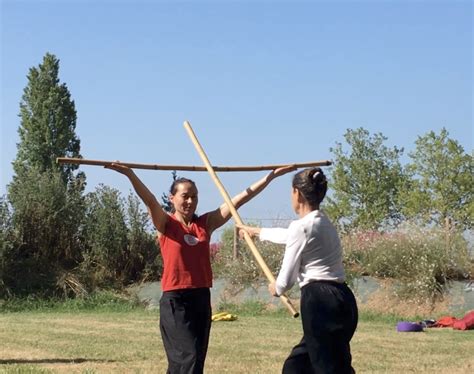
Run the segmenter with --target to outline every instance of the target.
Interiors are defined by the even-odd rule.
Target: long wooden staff
[[[206,167],[200,166],[172,165],[149,164],[120,162],[120,164],[124,165],[130,168],[140,169],[163,170],[197,171],[207,171]],[[287,165],[274,165],[252,166],[214,166],[212,167],[214,171],[225,172],[257,171],[268,170],[273,170]],[[55,161],[60,164],[80,164],[98,166],[105,166],[117,161],[94,160],[78,158],[58,157]],[[301,168],[315,166],[328,166],[332,164],[330,160],[324,160],[322,161],[318,161],[294,164],[297,168]]]
[[[230,197],[215,172],[202,147],[196,137],[188,121],[184,121],[184,126],[206,167],[214,182],[218,188],[228,207],[236,223],[243,226],[243,222],[233,204]],[[270,282],[275,282],[275,278],[262,257],[249,234],[244,231],[244,237],[250,249],[258,264]],[[289,299],[286,295],[281,295],[280,299],[285,305],[295,319],[299,314],[294,307]]]

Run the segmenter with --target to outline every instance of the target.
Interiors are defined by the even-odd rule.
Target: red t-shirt
[[[165,232],[159,239],[160,247],[163,259],[164,268],[161,282],[162,290],[167,291],[192,288],[212,287],[212,271],[210,261],[210,238],[206,230],[207,213],[199,217],[188,226],[184,225],[171,215],[168,216]]]

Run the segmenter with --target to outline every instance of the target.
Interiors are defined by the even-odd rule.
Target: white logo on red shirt
[[[188,245],[193,246],[197,245],[199,242],[198,238],[197,238],[194,236],[187,234],[184,235],[184,240]]]

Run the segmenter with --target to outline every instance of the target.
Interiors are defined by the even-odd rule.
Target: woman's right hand
[[[117,161],[110,164],[104,166],[104,168],[114,170],[118,172],[127,176],[131,175],[132,169],[122,164],[121,165],[119,161]]]
[[[285,166],[275,169],[272,170],[269,175],[272,179],[283,175],[298,169],[293,165],[287,165],[289,166]]]
[[[236,224],[236,226],[239,230],[239,236],[242,240],[244,238],[244,234],[245,232],[251,237],[258,236],[260,233],[261,228],[257,227],[244,225]]]

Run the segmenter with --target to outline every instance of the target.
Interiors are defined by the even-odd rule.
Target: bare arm
[[[288,239],[289,231],[287,228],[263,228],[251,226],[243,225],[236,224],[236,226],[239,230],[239,235],[242,240],[244,237],[244,232],[248,233],[252,237],[258,237],[262,241],[269,241],[276,244],[286,244]]]
[[[164,211],[153,194],[143,183],[137,176],[132,169],[119,163],[113,163],[103,167],[114,170],[128,177],[134,189],[143,202],[146,206],[151,217],[153,223],[159,233],[162,234],[164,233],[168,217],[167,213]]]
[[[243,191],[232,198],[232,203],[235,207],[237,209],[249,201],[261,192],[266,187],[267,187],[272,180],[296,169],[294,166],[286,166],[284,167],[273,170],[263,178],[259,180]],[[207,222],[208,231],[211,233],[218,228],[225,224],[231,217],[231,213],[226,203],[224,203],[217,209],[209,213],[209,216]]]
[[[236,226],[239,230],[239,236],[242,240],[244,237],[244,232],[246,232],[248,233],[250,237],[258,237],[261,231],[261,228],[259,227],[243,225],[236,224]]]

